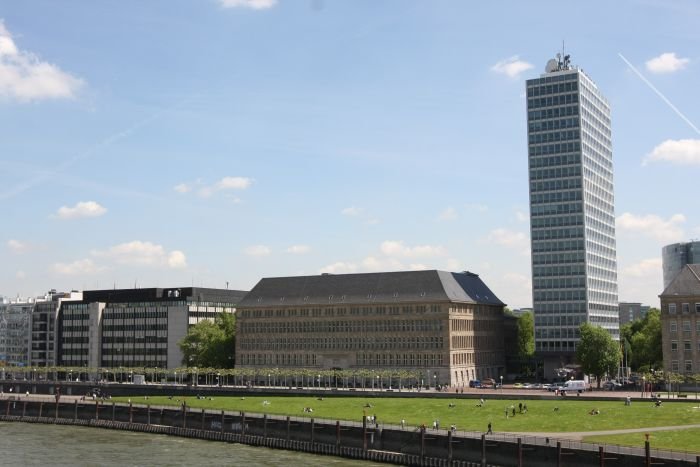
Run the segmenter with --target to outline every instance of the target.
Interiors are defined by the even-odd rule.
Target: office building
[[[700,264],[688,264],[683,267],[660,296],[661,306],[662,343],[664,370],[676,373],[689,374],[696,374],[700,372]]]
[[[632,302],[619,302],[619,323],[620,327],[625,324],[638,320],[643,319],[649,311],[650,307],[640,303]]]
[[[0,304],[0,365],[5,366],[14,366],[25,367],[29,365],[29,351],[30,319],[32,311],[34,307],[34,299],[21,299],[16,299],[8,300]]]
[[[555,369],[574,363],[576,344],[580,337],[579,326],[586,322],[602,327],[619,340],[616,250],[610,106],[594,82],[580,69],[570,65],[569,55],[548,61],[544,75],[526,81],[528,132],[529,190],[530,196],[532,275],[536,352],[544,361],[545,378],[552,379]]]
[[[237,313],[236,368],[383,369],[402,369],[421,372],[423,383],[459,386],[467,385],[469,380],[490,377],[495,379],[504,374],[503,304],[477,275],[469,272],[455,273],[433,270],[418,271],[263,278],[239,304]]]
[[[82,293],[75,291],[64,293],[52,289],[43,297],[36,298],[30,317],[29,348],[29,365],[32,367],[48,367],[56,365],[56,325],[59,311],[61,304],[64,300],[78,300],[82,298]]]
[[[58,364],[62,366],[97,368],[130,368],[139,367],[162,368],[176,368],[184,365],[183,356],[178,344],[186,335],[189,327],[203,320],[213,320],[218,313],[234,313],[236,305],[245,295],[244,291],[190,287],[186,288],[159,288],[103,290],[85,291],[81,300],[63,302],[58,317]]]
[[[700,263],[700,241],[689,241],[691,242],[677,243],[665,246],[662,250],[662,260],[664,289],[666,289],[677,274],[688,264],[696,264]]]

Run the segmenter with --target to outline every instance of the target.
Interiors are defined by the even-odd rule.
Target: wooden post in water
[[[43,401],[39,403],[39,417],[41,418],[43,413]]]
[[[96,399],[95,410],[95,419],[98,420],[99,420],[99,400]]]
[[[147,407],[147,425],[150,425],[151,423],[151,415],[150,404],[148,404]]]
[[[23,403],[22,410],[22,418],[24,418],[26,413],[27,400],[26,402],[26,399]]]
[[[220,430],[222,434],[224,433],[225,419],[225,413],[223,409],[221,412],[221,430]]]
[[[73,421],[76,422],[77,420],[78,405],[78,401],[77,398],[74,402],[74,414]]]
[[[336,446],[338,446],[339,447],[341,443],[340,436],[341,431],[340,428],[340,423],[338,419],[336,422]]]
[[[200,429],[204,430],[205,428],[205,410],[206,409],[202,408],[201,413],[201,418]]]
[[[314,437],[315,423],[314,418],[311,418],[311,439],[310,439],[312,446],[314,443]]]
[[[112,402],[112,422],[116,421],[115,420],[116,411],[115,408],[115,402]]]
[[[363,450],[367,452],[367,417],[363,415]]]
[[[267,414],[264,414],[263,421],[263,438],[267,439],[267,426],[268,418]]]
[[[650,443],[648,439],[649,435],[647,433],[646,438],[647,438],[645,442],[645,467],[651,467],[650,445]]]
[[[246,423],[245,412],[240,412],[241,418],[241,434],[245,435],[246,429]]]
[[[130,424],[133,423],[133,408],[132,403],[133,402],[129,401],[129,422]]]
[[[605,465],[605,457],[604,448],[603,446],[599,446],[599,465],[600,467],[604,467]]]
[[[451,429],[449,430],[448,431],[448,455],[447,459],[448,461],[448,465],[450,465],[451,464],[453,455],[452,450],[453,434]]]
[[[289,441],[290,439],[290,427],[291,425],[290,416],[287,416],[286,419],[286,440]]]
[[[521,438],[517,438],[517,458],[518,456],[517,462],[517,466],[519,467],[523,467],[523,461],[522,456],[523,452],[522,447],[522,442]]]
[[[559,441],[557,441],[556,450],[556,463],[557,467],[562,467],[561,460],[562,460],[561,451],[561,442]]]

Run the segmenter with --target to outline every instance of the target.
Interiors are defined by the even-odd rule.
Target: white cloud
[[[192,186],[186,183],[182,183],[175,186],[174,189],[176,191],[183,194],[190,192],[192,190]]]
[[[625,275],[633,277],[643,277],[651,275],[661,275],[662,271],[662,262],[661,258],[649,258],[628,266],[621,271]]]
[[[88,201],[86,202],[79,202],[73,207],[62,206],[57,212],[54,217],[62,220],[66,220],[91,217],[98,217],[104,215],[108,210],[96,202],[92,201]]]
[[[252,183],[252,179],[245,177],[224,177],[219,181],[215,184],[216,190],[222,191],[223,190],[244,190],[250,187]]]
[[[169,252],[161,245],[137,240],[116,245],[104,251],[94,250],[90,253],[96,257],[109,259],[118,264],[159,267],[167,267],[175,269],[180,269],[186,267],[186,258],[183,252],[176,250]]]
[[[465,205],[465,208],[471,211],[481,212],[485,212],[488,211],[488,206],[484,204],[474,203],[470,203]]]
[[[458,217],[457,211],[452,207],[448,207],[442,211],[438,216],[438,220],[443,221],[449,221],[456,220]]]
[[[13,253],[18,254],[22,254],[28,251],[30,248],[29,244],[13,239],[7,240],[7,246]]]
[[[380,249],[382,253],[387,256],[411,258],[443,256],[447,253],[442,246],[424,245],[419,245],[411,247],[404,245],[403,241],[397,241],[390,240],[382,242]]]
[[[72,98],[83,85],[83,81],[61,70],[54,65],[40,60],[35,54],[18,49],[9,31],[5,28],[4,24],[0,19],[0,95],[24,101],[54,98]]]
[[[513,79],[517,78],[523,72],[533,68],[533,65],[527,62],[520,60],[519,56],[515,55],[507,59],[500,61],[491,67],[491,70],[500,74],[504,74]]]
[[[674,52],[664,53],[647,61],[646,66],[647,70],[653,73],[672,73],[684,69],[686,65],[691,61],[687,58],[678,58]]]
[[[679,165],[700,165],[700,139],[683,139],[679,140],[667,140],[655,147],[652,151],[644,160],[643,165],[645,165],[649,162],[658,162],[656,161],[668,162]]]
[[[462,269],[461,263],[458,259],[451,258],[447,260],[447,270],[450,271],[458,271]]]
[[[85,274],[92,274],[100,271],[104,269],[95,265],[91,259],[84,259],[82,260],[78,260],[71,263],[56,263],[52,265],[52,271],[60,275],[72,275],[70,276]]]
[[[305,254],[309,252],[311,248],[307,245],[292,245],[286,249],[287,254],[288,253],[295,254]]]
[[[363,212],[363,208],[361,208],[352,206],[350,207],[344,208],[341,212],[341,214],[346,216],[355,217],[361,215]]]
[[[268,9],[273,7],[277,4],[277,0],[219,0],[219,3],[222,8],[246,8],[250,9],[259,10]]]
[[[168,254],[167,262],[169,267],[175,269],[184,269],[187,265],[186,258],[183,252],[178,250],[174,250]]]
[[[271,249],[264,245],[255,245],[247,247],[244,251],[246,255],[257,257],[268,256],[271,254]]]
[[[344,274],[357,272],[357,265],[352,263],[342,262],[335,262],[320,269],[319,273],[324,274]]]
[[[247,177],[227,176],[211,184],[206,184],[200,178],[193,182],[183,182],[172,188],[179,193],[184,194],[191,193],[196,187],[198,196],[207,198],[219,192],[226,192],[234,190],[246,190],[253,184],[254,180]],[[240,202],[240,199],[233,197],[233,202]]]
[[[675,214],[667,220],[655,215],[643,215],[639,216],[629,213],[624,213],[616,219],[616,227],[622,232],[630,232],[636,235],[644,235],[666,243],[681,240],[684,236],[684,232],[680,225],[686,221],[685,216],[681,214]]]
[[[499,228],[491,231],[487,237],[487,242],[518,250],[523,254],[529,254],[529,239],[527,235],[521,232],[511,231],[503,228]]]
[[[529,217],[527,213],[523,213],[522,211],[516,211],[515,216],[516,216],[516,220],[520,222],[525,222],[529,220]]]

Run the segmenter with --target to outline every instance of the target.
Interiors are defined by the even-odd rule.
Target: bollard
[[[267,414],[264,414],[263,419],[263,438],[266,439],[267,439],[267,423],[268,421]]]
[[[77,398],[74,402],[74,414],[73,421],[76,422],[77,420],[78,402]]]
[[[112,422],[115,422],[115,402],[112,402]]]
[[[336,446],[340,446],[341,442],[340,441],[340,423],[338,419],[336,422]]]
[[[561,456],[561,442],[559,441],[557,442],[556,451],[556,463],[557,467],[561,467],[562,466],[561,461],[562,457]]]
[[[453,452],[452,451],[452,441],[453,435],[452,430],[448,430],[448,454],[447,459],[448,465],[452,463]]]
[[[206,409],[202,408],[201,413],[201,418],[200,429],[204,430],[205,428],[205,410]]]
[[[24,418],[26,413],[27,400],[26,402],[26,399],[23,403],[22,412],[22,418]]]
[[[311,418],[311,438],[310,442],[312,446],[314,443],[314,435],[315,423],[314,418]]]
[[[224,432],[225,422],[225,413],[222,409],[221,414],[221,434],[225,433]]]
[[[151,424],[151,415],[150,404],[148,404],[147,407],[147,425],[150,426]]]
[[[599,446],[599,463],[600,467],[604,467],[605,465],[605,459],[604,448],[603,446]]]
[[[57,399],[55,405],[55,415],[54,419],[57,420],[58,418],[59,407],[59,403]]]
[[[420,438],[420,453],[421,463],[423,463],[425,454],[425,434],[426,430],[425,425],[421,425]]]
[[[290,439],[290,418],[288,415],[286,418],[286,440],[289,441]]]
[[[95,420],[99,420],[99,402],[97,399],[95,402]]]
[[[481,465],[482,467],[486,467],[486,438],[485,434],[481,434]]]
[[[39,415],[40,419],[42,417],[43,409],[43,402],[40,402],[39,405]]]
[[[645,466],[647,467],[651,467],[650,445],[647,435],[647,439],[645,442]]]
[[[132,402],[129,402],[129,424],[132,424],[133,422],[133,411]]]
[[[246,429],[246,423],[245,414],[244,412],[240,412],[241,420],[241,435],[245,435]]]

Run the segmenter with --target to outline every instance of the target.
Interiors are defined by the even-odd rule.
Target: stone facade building
[[[420,371],[425,384],[467,385],[469,380],[490,377],[495,379],[504,374],[503,304],[477,275],[469,272],[455,273],[433,270],[421,271],[263,278],[239,304],[237,313],[236,366],[242,368],[377,369],[402,369]]]
[[[683,267],[660,296],[661,305],[662,339],[664,369],[675,373],[688,374],[700,373],[700,264],[688,264]]]

